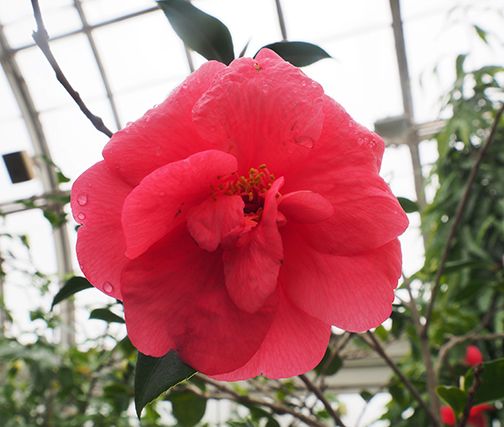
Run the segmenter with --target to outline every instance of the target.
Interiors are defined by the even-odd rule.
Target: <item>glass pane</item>
[[[44,23],[50,37],[54,37],[73,32],[82,29],[82,22],[75,7],[72,6],[72,2],[64,1],[60,1],[53,4],[50,2],[41,2],[41,11]],[[30,2],[15,2],[18,3],[26,3],[21,9],[21,16],[17,16],[11,23],[5,25],[3,29],[9,45],[13,48],[17,48],[34,44],[32,34],[37,28],[36,22],[33,14],[33,9],[25,7]]]
[[[82,5],[87,21],[91,25],[111,20],[121,16],[128,15],[140,11],[156,7],[155,1],[150,0],[83,0]]]
[[[51,42],[51,48],[55,57],[69,82],[81,96],[85,102],[104,95],[105,91],[99,70],[87,38],[84,34],[79,34]],[[64,105],[68,106],[74,103],[70,96],[57,80],[53,71],[48,62],[37,46],[18,52],[16,57],[34,101],[36,108],[42,111]]]

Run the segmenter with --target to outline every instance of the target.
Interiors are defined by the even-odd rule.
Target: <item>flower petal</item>
[[[71,204],[72,212],[76,221],[83,225],[78,229],[77,252],[81,269],[90,282],[97,288],[114,298],[121,299],[120,285],[119,281],[121,272],[128,259],[125,255],[126,244],[120,218],[123,204],[125,199],[132,190],[132,187],[120,178],[103,161],[96,164],[82,174],[73,184]]]
[[[243,366],[257,351],[267,333],[278,309],[278,294],[274,293],[259,311],[252,315],[238,309],[229,297],[224,282],[221,248],[211,252],[198,248],[188,232],[184,224],[180,224],[144,254],[128,263],[121,278],[126,322],[131,341],[142,353],[159,357],[174,349],[185,363],[197,370],[209,375],[225,373]]]
[[[312,191],[299,191],[284,195],[280,200],[279,205],[279,209],[288,219],[298,223],[309,224],[318,223],[328,219],[334,214],[334,209],[329,201],[319,194]]]
[[[301,167],[286,174],[284,192],[307,190],[315,191],[328,200],[334,208],[334,215],[329,220],[313,225],[305,225],[300,229],[307,242],[319,251],[341,255],[352,255],[365,252],[382,246],[404,232],[408,225],[408,219],[389,187],[378,174],[384,148],[384,144],[380,137],[354,122],[342,108],[328,97],[324,105],[325,121],[321,138]]]
[[[282,240],[276,223],[277,215],[277,206],[276,195],[283,182],[283,178],[278,178],[266,194],[262,217],[259,225],[242,235],[238,241],[237,246],[231,249],[224,251],[223,258],[226,286],[230,296],[237,307],[249,313],[253,313],[260,309],[277,287],[277,280],[283,256]]]
[[[131,193],[125,201],[122,216],[122,220],[127,246],[127,256],[133,259],[144,252],[155,242],[161,238],[178,224],[184,221],[186,210],[201,203],[209,197],[211,192],[211,185],[217,186],[219,181],[218,176],[233,173],[237,168],[236,159],[231,155],[215,150],[208,150],[190,156],[186,159],[163,166],[146,177]]]
[[[306,244],[294,228],[299,226],[287,224],[281,231],[284,247],[284,261],[279,278],[279,282],[290,284],[285,288],[289,298],[302,310],[324,322],[352,332],[361,332],[377,326],[387,319],[391,312],[394,291],[401,273],[401,253],[399,241],[395,239],[380,248],[358,255],[349,257],[321,253]]]
[[[234,61],[229,67],[218,74],[212,86],[195,105],[193,112],[194,124],[201,137],[213,144],[217,148],[236,156],[240,166],[240,174],[248,173],[249,169],[264,164],[278,176],[301,163],[320,136],[323,124],[322,100],[323,90],[319,84],[311,80],[301,71],[274,54],[262,51],[255,60],[251,58],[242,58]]]
[[[279,310],[264,341],[257,352],[247,364],[235,371],[221,375],[213,376],[214,379],[225,381],[237,381],[255,377],[261,374],[270,379],[287,378],[304,373],[314,368],[320,361],[324,355],[330,338],[331,326],[303,312],[289,301],[282,289],[280,295]]]
[[[194,104],[210,86],[216,74],[226,66],[214,60],[203,65],[186,79],[184,83],[174,90],[167,99],[158,106],[150,110],[140,119],[114,134],[109,142],[103,150],[103,155],[108,164],[127,182],[136,186],[144,177],[165,164],[181,160],[196,152],[215,148],[210,144],[204,141],[198,134],[192,122],[191,112]]]
[[[187,224],[188,229],[198,246],[211,252],[217,249],[218,245],[222,243],[223,247],[227,248],[235,245],[239,236],[245,227],[245,220],[243,210],[245,204],[243,200],[240,196],[231,196],[226,195],[215,198],[215,200],[211,197],[199,205],[188,210],[186,214]]]

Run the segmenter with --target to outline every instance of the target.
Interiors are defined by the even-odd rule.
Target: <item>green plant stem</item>
[[[433,427],[438,427],[442,424],[440,422],[433,412],[434,408],[429,408],[425,402],[424,402],[419,393],[408,378],[405,376],[394,362],[387,354],[384,349],[371,331],[367,331],[366,334],[370,339],[373,343],[369,343],[362,335],[358,335],[364,342],[375,350],[389,366],[400,379],[409,390],[420,405],[424,410],[431,421]]]
[[[96,129],[111,138],[113,134],[105,125],[102,119],[94,114],[89,110],[80,96],[73,88],[65,76],[51,51],[48,43],[49,39],[48,34],[43,21],[39,5],[38,0],[32,0],[32,5],[37,25],[37,31],[33,32],[32,37],[47,59],[56,74],[58,80],[78,105],[81,110],[92,123]]]
[[[298,376],[300,378],[310,391],[312,391],[323,404],[325,408],[329,414],[334,420],[338,426],[342,427],[346,427],[337,413],[336,413],[319,388],[314,385],[308,378],[304,373]]]

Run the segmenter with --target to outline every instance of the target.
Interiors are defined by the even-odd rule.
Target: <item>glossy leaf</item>
[[[397,198],[402,208],[406,213],[410,213],[417,212],[419,211],[419,207],[418,203],[409,199],[403,197],[399,197]]]
[[[203,56],[208,60],[216,60],[228,65],[234,58],[232,38],[228,29],[222,22],[198,9],[189,2],[184,0],[158,0],[158,6],[163,10],[174,30],[186,45]]]
[[[263,47],[273,50],[275,52],[285,60],[297,67],[301,67],[310,65],[322,59],[331,58],[331,56],[324,50],[318,46],[310,43],[302,42],[276,42]]]
[[[474,405],[493,402],[497,400],[504,399],[504,358],[503,358],[492,361],[483,363],[484,370],[481,375],[482,383],[477,390],[474,399]],[[471,387],[474,381],[474,368],[472,368],[466,375],[464,383],[464,388],[467,392]]]
[[[120,323],[124,324],[125,322],[123,318],[117,315],[108,309],[106,308],[97,308],[99,309],[94,309],[90,314],[89,318],[92,319],[104,320],[108,323]]]
[[[457,387],[451,386],[439,386],[436,388],[436,392],[443,402],[447,404],[451,407],[458,418],[462,413],[464,409],[466,403],[467,397],[466,393]]]
[[[53,300],[52,304],[51,309],[57,304],[73,295],[78,292],[93,287],[88,280],[83,277],[74,276],[65,283],[65,284],[56,295]]]
[[[183,427],[192,427],[198,423],[203,417],[206,410],[206,399],[203,398],[191,392],[185,391],[180,392],[174,389],[165,399],[171,401],[172,405],[172,414],[177,420],[179,425]]]
[[[171,350],[164,356],[158,358],[138,353],[135,376],[135,407],[139,418],[143,408],[166,391],[192,376],[196,371],[181,361],[178,357],[176,351]]]

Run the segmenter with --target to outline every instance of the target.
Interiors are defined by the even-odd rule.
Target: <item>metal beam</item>
[[[0,62],[4,70],[20,109],[26,125],[37,157],[36,161],[40,171],[40,175],[45,193],[58,193],[59,189],[55,171],[52,165],[50,152],[38,114],[22,74],[15,60],[14,51],[9,47],[1,26],[0,27]],[[54,239],[57,258],[58,271],[60,280],[64,280],[67,275],[73,271],[67,228],[63,226],[54,229]],[[67,300],[62,307],[63,328],[61,339],[66,346],[74,343],[74,306]],[[55,204],[55,209],[63,210],[63,206]]]

